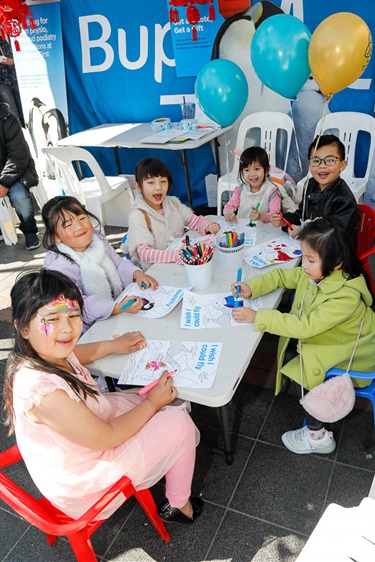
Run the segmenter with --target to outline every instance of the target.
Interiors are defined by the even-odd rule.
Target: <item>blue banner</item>
[[[71,134],[103,123],[148,122],[160,117],[170,117],[172,121],[179,121],[181,117],[180,102],[184,95],[189,102],[194,91],[195,76],[178,77],[173,47],[169,9],[171,5],[165,0],[111,0],[107,2],[96,0],[61,0],[70,130]],[[311,32],[326,18],[336,12],[349,11],[362,17],[375,37],[375,12],[372,8],[372,0],[329,0],[294,0],[275,0],[275,4],[285,12],[302,20]],[[334,95],[330,105],[330,111],[346,110],[373,113],[375,100],[375,60],[373,56],[364,74],[356,84]],[[174,193],[187,203],[186,188],[182,165],[173,153],[168,151],[136,149],[119,151],[122,171],[132,174],[136,164],[142,157],[152,155],[161,158],[171,170],[175,182]],[[211,146],[207,146],[188,152],[194,206],[206,204],[205,176],[216,171]],[[284,110],[287,100],[263,87],[252,73],[249,85],[249,112],[267,110]],[[311,100],[320,94],[316,91],[306,91],[300,98],[294,118],[300,121],[306,142],[301,151],[301,157],[305,159],[306,143],[310,144],[310,132],[314,130],[317,115],[311,113]],[[237,62],[236,55],[250,65],[250,39],[255,30],[253,22],[247,45],[233,30],[229,43],[222,42],[227,50],[223,56]],[[116,173],[115,163],[112,151],[102,151],[96,153],[106,173]],[[200,59],[198,49],[191,52],[191,65],[196,71],[208,61]],[[178,7],[178,18],[182,19],[183,9]],[[296,174],[301,170],[295,158]],[[225,163],[222,150],[222,174]],[[201,17],[205,9],[199,7]]]

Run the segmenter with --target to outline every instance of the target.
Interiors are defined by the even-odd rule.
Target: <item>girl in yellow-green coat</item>
[[[238,321],[254,323],[255,330],[279,335],[278,364],[275,393],[278,394],[286,377],[293,379],[298,397],[302,396],[299,339],[302,345],[302,362],[304,394],[322,383],[328,370],[333,367],[347,369],[363,317],[363,325],[351,368],[358,371],[368,372],[375,371],[375,313],[371,310],[372,298],[361,263],[356,254],[347,232],[332,220],[319,218],[305,224],[299,236],[302,254],[302,266],[292,270],[277,269],[243,283],[233,283],[232,288],[233,295],[240,284],[240,297],[249,298],[266,294],[278,288],[293,289],[296,294],[289,314],[266,308],[255,311],[244,307],[232,309],[233,318]],[[304,411],[306,426],[298,430],[286,432],[282,437],[283,444],[290,450],[298,454],[317,453],[330,453],[337,447],[332,432],[326,430],[323,423]],[[355,381],[355,387],[368,385],[369,381]]]

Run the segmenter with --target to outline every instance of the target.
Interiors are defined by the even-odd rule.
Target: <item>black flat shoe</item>
[[[194,517],[190,518],[183,513],[177,508],[172,507],[166,498],[162,504],[158,506],[158,510],[160,518],[165,522],[173,522],[180,523],[189,524],[193,523],[202,512],[204,507],[204,501],[199,497],[195,497],[191,496],[189,500],[192,506],[193,512],[193,516]]]

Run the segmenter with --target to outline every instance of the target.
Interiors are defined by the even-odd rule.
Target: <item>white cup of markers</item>
[[[185,244],[181,247],[179,251],[179,255],[184,264],[191,265],[202,265],[206,263],[210,262],[213,256],[213,246],[206,244],[197,242],[195,243],[189,243]]]

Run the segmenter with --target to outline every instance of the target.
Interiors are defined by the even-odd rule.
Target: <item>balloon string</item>
[[[227,140],[227,132],[225,132],[224,135],[226,151],[226,171],[228,183],[228,191],[230,191],[230,178],[229,159],[229,150],[230,140]]]
[[[325,103],[324,103],[322,116],[321,121],[321,127],[317,137],[315,145],[313,151],[312,157],[314,157],[321,137],[324,130],[324,124],[327,112],[328,112],[328,105],[331,98],[326,98]],[[302,216],[302,220],[305,220],[305,214],[306,194],[306,190],[308,182],[311,177],[311,173],[309,168],[303,187],[303,196],[302,194],[303,201]]]
[[[299,166],[300,168],[301,174],[302,176],[302,165],[300,152],[299,143],[298,143],[296,130],[294,122],[292,106],[292,100],[289,100],[290,114],[292,119],[293,129],[296,146],[297,153]],[[286,169],[287,161],[285,161],[284,176]]]

